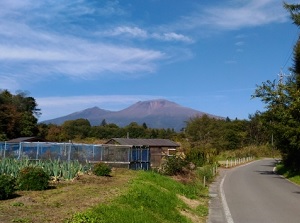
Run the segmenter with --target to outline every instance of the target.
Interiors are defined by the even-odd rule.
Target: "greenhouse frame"
[[[113,167],[120,167],[132,169],[141,169],[146,170],[150,169],[150,151],[149,147],[144,145],[136,146],[127,145],[91,144],[65,143],[43,142],[21,142],[17,143],[7,142],[0,142],[0,159],[11,158],[18,159],[41,160],[53,160],[70,161],[77,160],[82,163],[94,163],[101,162],[106,163]]]

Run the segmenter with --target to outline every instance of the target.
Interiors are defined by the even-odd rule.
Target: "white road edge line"
[[[220,186],[220,190],[221,198],[222,202],[225,215],[227,223],[234,223],[234,222],[231,215],[226,199],[223,187],[223,185],[226,175],[225,175],[222,180]]]

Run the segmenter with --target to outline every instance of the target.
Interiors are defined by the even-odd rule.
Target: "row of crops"
[[[0,162],[0,175],[4,174],[9,175],[13,177],[17,177],[20,171],[21,170],[26,167],[39,167],[43,169],[53,180],[69,180],[73,179],[80,173],[85,173],[91,170],[92,167],[90,163],[83,164],[76,161],[71,161],[49,160],[39,160],[19,159],[21,160],[15,159],[2,159]]]

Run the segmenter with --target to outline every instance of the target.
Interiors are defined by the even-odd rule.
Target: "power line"
[[[291,47],[289,55],[286,60],[283,67],[281,68],[283,69],[285,68],[287,64],[290,60],[293,54],[294,48],[295,43],[298,41],[299,41],[300,37],[300,32],[296,33],[296,34],[294,38],[292,47]]]

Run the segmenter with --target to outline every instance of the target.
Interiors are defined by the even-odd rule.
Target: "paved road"
[[[276,162],[272,159],[264,159],[266,160],[256,161],[244,166],[232,169],[225,172],[220,188],[221,194],[226,201],[223,205],[225,204],[225,211],[228,222],[241,223],[300,223],[300,187],[273,173],[273,168]],[[226,212],[226,202],[229,209],[229,213]]]

